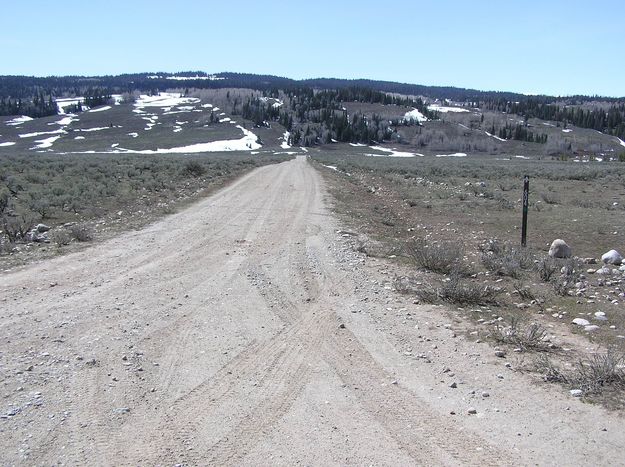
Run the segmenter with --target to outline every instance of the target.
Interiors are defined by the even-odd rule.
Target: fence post
[[[523,207],[522,230],[522,234],[521,243],[522,247],[526,247],[527,241],[527,222],[529,199],[529,176],[525,174],[524,178],[523,195]]]

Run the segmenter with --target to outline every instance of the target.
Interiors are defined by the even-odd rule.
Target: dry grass
[[[504,326],[498,325],[492,335],[495,340],[500,343],[511,345],[524,351],[531,350],[538,350],[543,351],[549,349],[549,345],[546,341],[549,332],[540,324],[534,322],[527,324],[517,317],[512,317],[508,326]]]
[[[585,359],[580,360],[570,369],[563,369],[545,355],[540,356],[536,363],[536,370],[543,375],[545,381],[561,383],[573,389],[580,389],[585,394],[599,394],[607,389],[614,388],[625,389],[625,354],[610,348],[604,353],[597,353]]]

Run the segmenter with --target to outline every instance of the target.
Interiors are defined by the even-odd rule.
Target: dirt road
[[[440,308],[415,305],[392,291],[392,272],[385,263],[356,253],[330,213],[322,179],[303,157],[290,162],[258,169],[208,199],[140,231],[127,233],[90,249],[0,276],[0,431],[0,465],[26,465],[417,465],[620,464],[625,453],[625,435],[620,417],[576,400],[561,388],[537,385],[504,365],[516,360],[496,358],[489,346],[468,341],[453,331],[457,327]]]

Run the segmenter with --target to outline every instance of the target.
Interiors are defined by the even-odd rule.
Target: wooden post
[[[521,243],[522,247],[526,247],[527,241],[527,221],[529,201],[529,176],[525,174],[524,178],[523,197],[523,206],[522,229],[522,234]]]

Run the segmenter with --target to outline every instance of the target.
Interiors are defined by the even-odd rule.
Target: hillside
[[[29,152],[92,153],[189,153],[222,151],[269,151],[338,143],[350,143],[350,152],[379,155],[399,154],[418,156],[481,155],[618,160],[625,149],[625,103],[621,100],[580,97],[559,98],[546,96],[532,97],[509,93],[493,93],[453,88],[440,88],[371,81],[321,80],[296,81],[277,77],[226,73],[211,75],[195,72],[174,75],[152,74],[105,77],[56,77],[48,78],[0,77],[0,109],[5,115],[0,133],[0,153]]]

